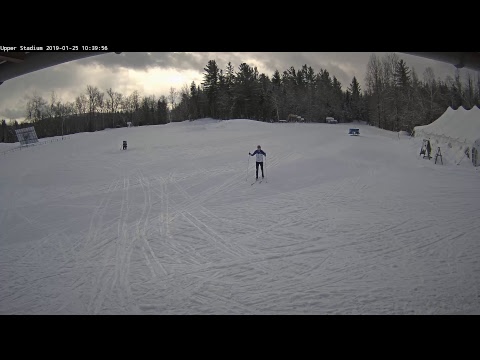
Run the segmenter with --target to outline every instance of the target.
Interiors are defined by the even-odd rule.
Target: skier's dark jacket
[[[256,155],[256,162],[263,162],[263,156],[266,156],[266,153],[262,150],[258,150],[258,149],[254,152],[249,155],[253,156]]]

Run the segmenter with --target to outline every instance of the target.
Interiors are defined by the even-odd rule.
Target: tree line
[[[128,97],[109,88],[104,93],[97,87],[88,85],[85,92],[77,96],[73,102],[63,102],[59,100],[55,92],[52,92],[49,101],[38,95],[29,96],[26,105],[26,120],[20,124],[15,120],[9,122],[2,120],[0,131],[0,142],[17,142],[14,130],[34,125],[38,138],[66,135],[82,132],[94,132],[108,128],[125,127],[129,122],[134,126],[165,124],[169,121],[168,99],[161,95],[157,100],[155,96],[140,96],[139,91],[134,91]]]
[[[454,77],[448,76],[444,79],[436,78],[432,68],[426,68],[421,81],[413,68],[409,68],[406,63],[395,54],[388,54],[381,58],[372,53],[367,65],[364,91],[355,76],[344,91],[339,80],[324,69],[317,72],[305,63],[299,70],[292,66],[281,73],[277,70],[270,77],[244,62],[236,68],[229,62],[225,69],[220,69],[215,60],[210,60],[204,69],[202,83],[185,85],[178,91],[172,86],[167,96],[141,96],[136,90],[127,96],[109,88],[104,92],[96,87],[88,85],[83,93],[77,96],[73,102],[61,102],[53,91],[48,101],[37,95],[30,96],[26,104],[26,121],[20,125],[17,121],[2,120],[0,130],[0,142],[17,142],[14,129],[34,125],[39,138],[102,130],[107,128],[124,127],[129,122],[134,126],[165,124],[172,121],[192,120],[208,117],[219,119],[240,118],[273,122],[288,118],[289,114],[299,115],[308,122],[325,122],[326,117],[333,117],[341,122],[360,120],[386,130],[411,132],[415,126],[428,124],[435,120],[450,106],[455,109],[460,106],[469,109],[475,105],[480,106],[480,76],[474,77],[468,73],[466,79],[461,79],[458,69]]]
[[[355,119],[363,120],[368,116],[360,86],[355,76],[347,90],[343,91],[340,81],[326,70],[321,69],[319,73],[315,73],[312,67],[305,64],[297,71],[293,66],[281,73],[277,69],[271,78],[245,63],[240,64],[236,71],[230,62],[224,70],[219,68],[215,60],[210,60],[204,70],[204,79],[201,86],[192,82],[190,86],[182,89],[180,101],[172,111],[173,118],[192,119],[207,117],[222,119],[242,118],[263,121],[277,121],[281,119],[287,119],[289,114],[296,114],[311,122],[324,122],[326,117],[330,116],[348,121]]]
[[[410,69],[404,61],[395,54],[388,54],[381,58],[372,53],[368,63],[365,80],[366,90],[364,94],[367,104],[367,121],[374,126],[393,131],[403,130],[411,132],[415,126],[430,124],[446,111],[448,107],[456,109],[462,106],[466,109],[470,109],[474,106],[480,106],[480,77],[477,72],[476,80],[468,71],[465,79],[461,79],[460,70],[456,69],[453,79],[449,74],[444,80],[435,77],[434,71],[429,67],[423,72],[423,80],[420,80],[414,69]]]

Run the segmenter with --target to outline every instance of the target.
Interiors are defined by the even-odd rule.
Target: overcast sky
[[[274,52],[210,53],[206,52],[192,53],[139,52],[116,54],[112,53],[100,55],[67,63],[41,70],[6,81],[0,86],[0,119],[23,119],[25,115],[25,105],[28,97],[35,93],[49,100],[53,90],[62,101],[74,101],[75,97],[85,92],[87,85],[96,86],[103,91],[109,88],[128,96],[132,91],[137,90],[143,95],[167,95],[171,86],[179,90],[185,84],[190,85],[193,80],[198,84],[202,83],[204,68],[209,60],[215,60],[220,68],[224,70],[229,60],[237,71],[242,61],[256,68],[270,77],[276,69],[282,72],[292,66],[299,70],[305,63],[317,72],[321,69],[327,69],[331,76],[336,76],[345,90],[355,75],[363,86],[368,61],[372,53],[366,52],[346,52],[332,53],[310,52]],[[399,57],[404,59],[409,67],[414,68],[421,80],[426,67],[432,67],[437,78],[445,79],[447,75],[454,76],[455,66],[415,56],[397,53]],[[461,69],[461,76],[465,75],[468,70]],[[386,54],[378,52],[377,56],[382,57]]]

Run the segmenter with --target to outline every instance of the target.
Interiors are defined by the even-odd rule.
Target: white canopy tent
[[[480,124],[480,109],[475,106],[469,111],[461,107],[454,111],[450,106],[436,121],[428,125],[414,127],[415,137],[419,137],[430,140],[434,155],[437,147],[440,147],[443,154],[448,155],[449,160],[453,162],[459,162],[465,155],[465,153],[468,149],[468,156],[473,162],[475,149],[479,152]],[[474,161],[475,166],[479,165],[478,159],[476,165]]]

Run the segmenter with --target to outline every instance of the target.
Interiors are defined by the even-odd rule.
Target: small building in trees
[[[298,115],[293,114],[289,114],[287,120],[287,122],[305,122],[305,119],[302,117]]]

